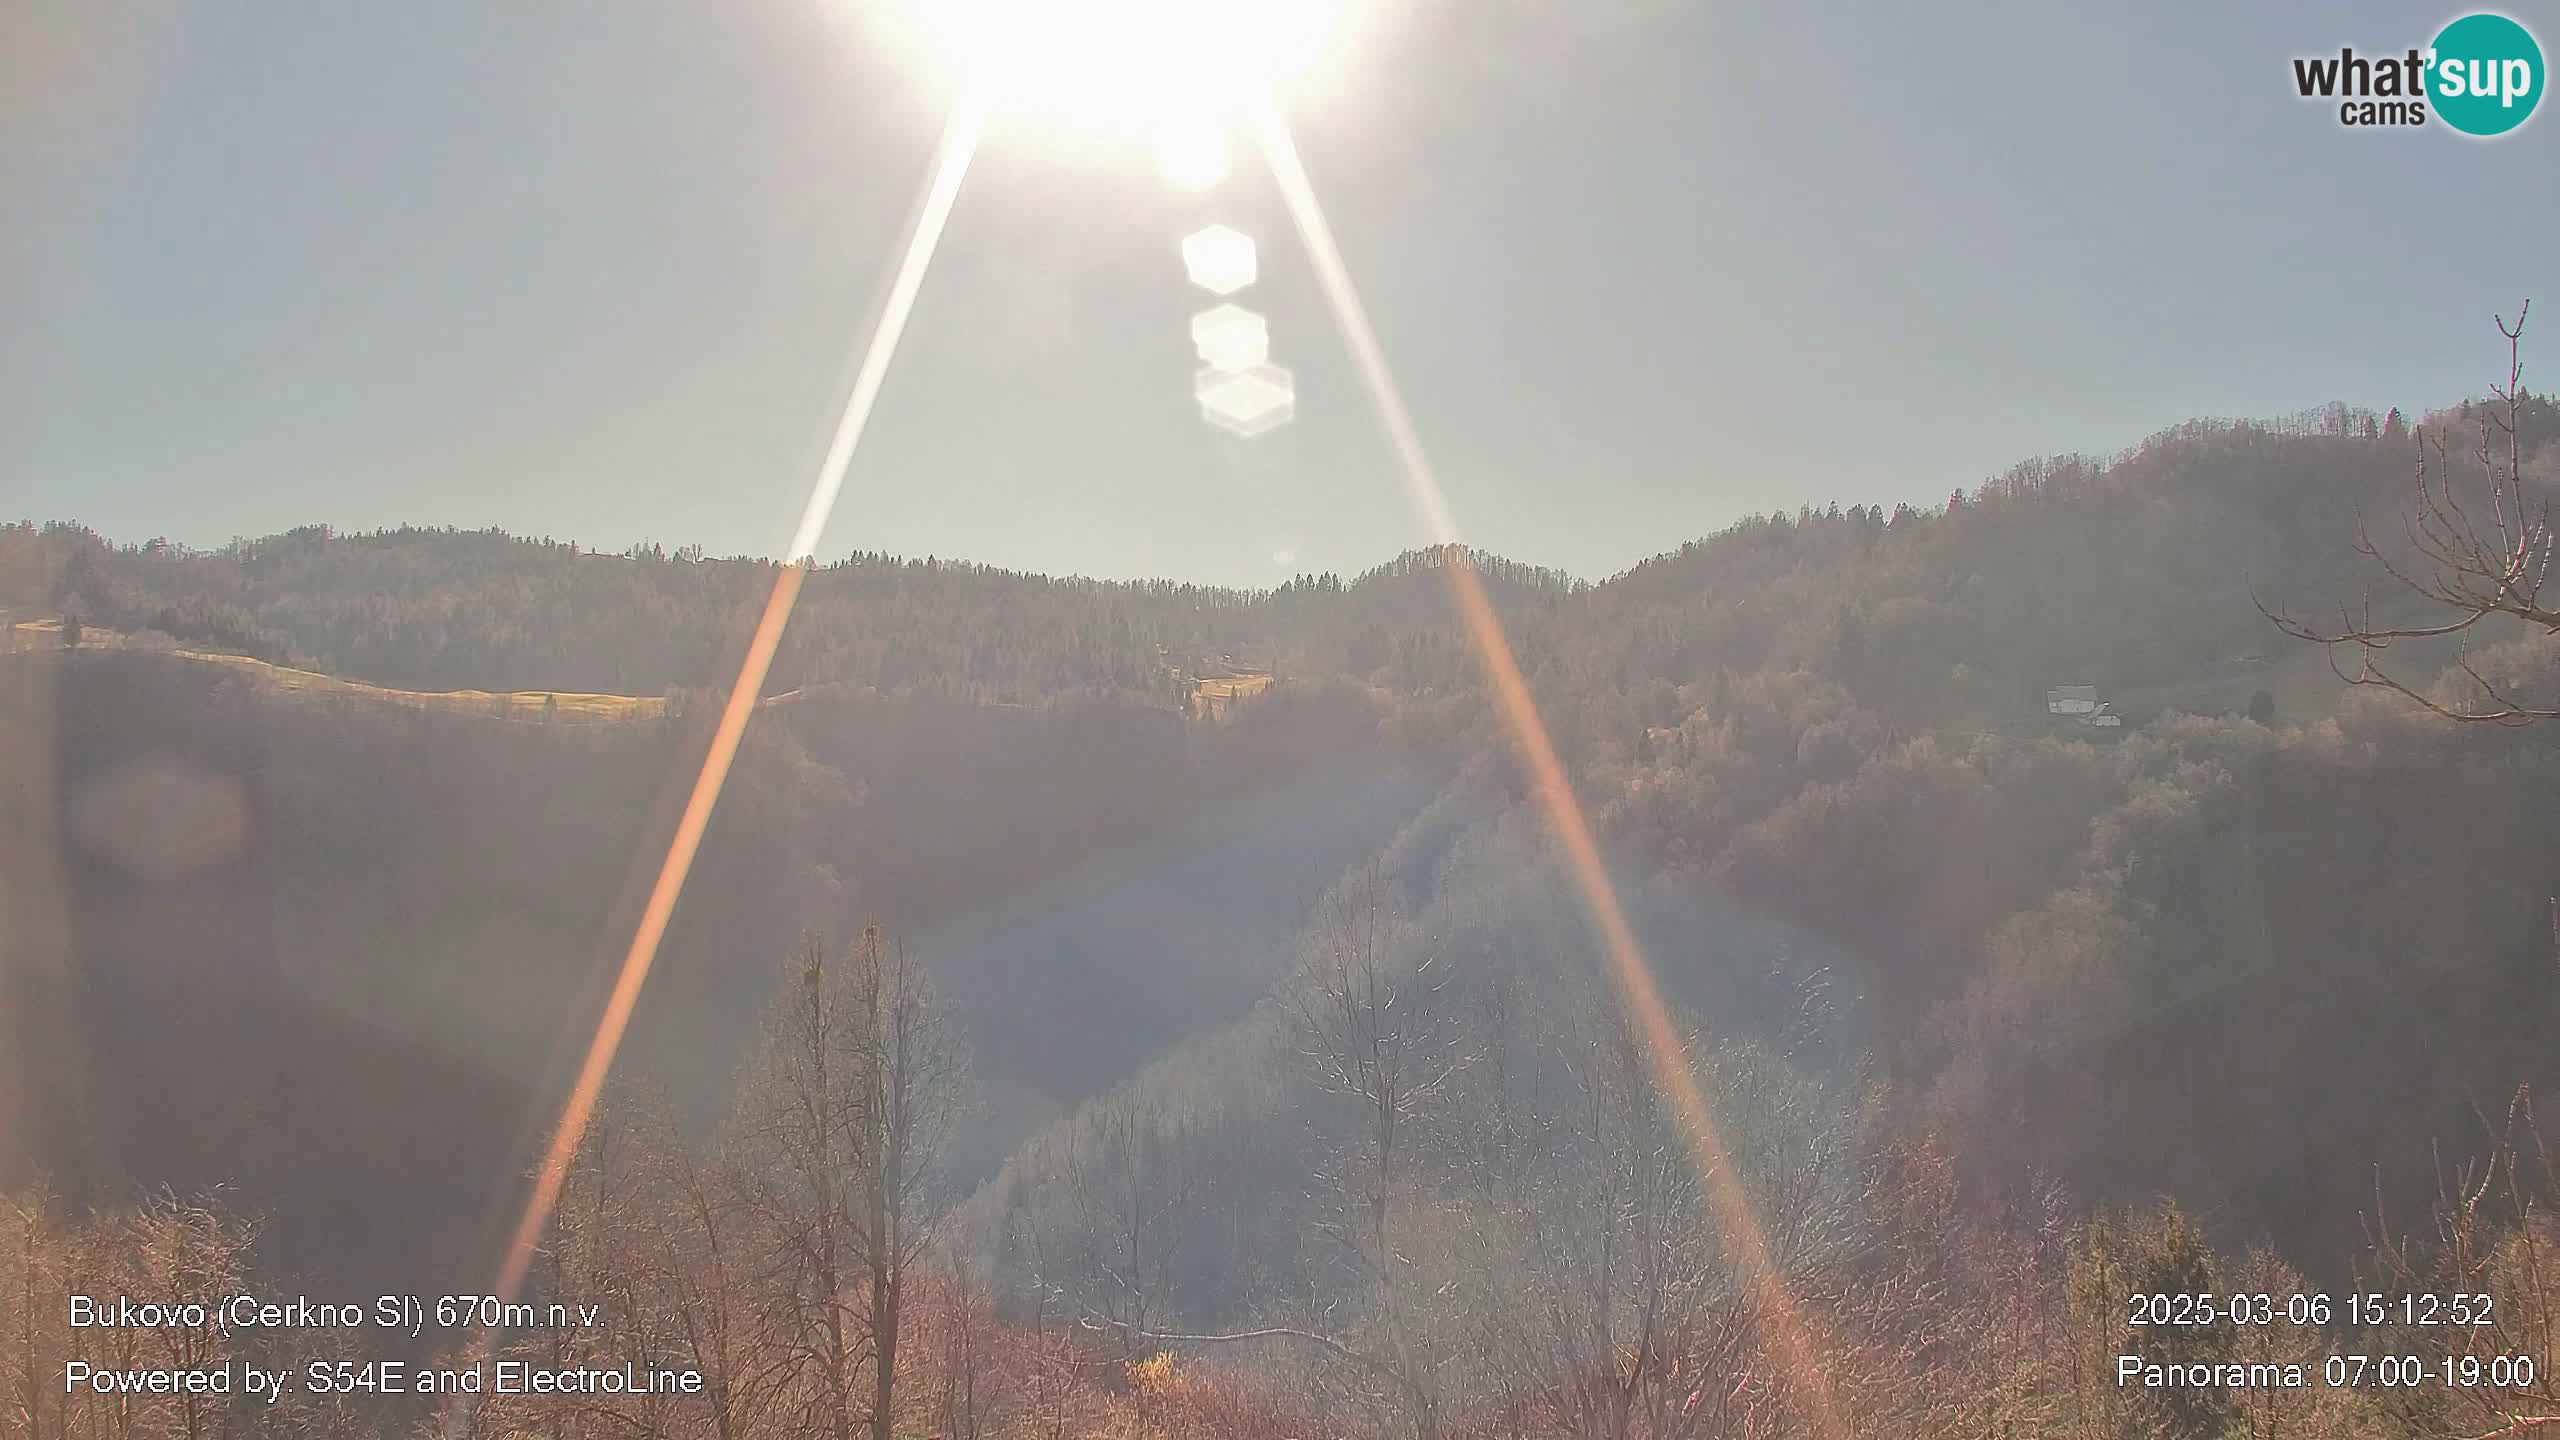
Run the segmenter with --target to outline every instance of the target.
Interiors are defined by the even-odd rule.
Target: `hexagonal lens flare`
[[[1294,416],[1294,379],[1284,367],[1263,365],[1239,371],[1223,371],[1212,367],[1201,371],[1194,385],[1204,420],[1243,438],[1254,438],[1288,422]]]
[[[1258,273],[1255,242],[1248,236],[1225,225],[1211,225],[1183,239],[1181,247],[1186,270],[1192,283],[1223,297],[1254,283]]]
[[[1214,370],[1226,372],[1249,370],[1267,363],[1270,348],[1267,323],[1261,315],[1229,302],[1194,315],[1190,331],[1201,360]]]

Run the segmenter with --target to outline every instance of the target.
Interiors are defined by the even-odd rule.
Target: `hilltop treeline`
[[[844,688],[762,713],[682,911],[633,1063],[671,1090],[670,1154],[706,1154],[792,926],[888,917],[928,955],[1003,1126],[954,1131],[955,1179],[980,1180],[939,1271],[983,1288],[990,1322],[1066,1333],[1127,1369],[1113,1404],[1303,1394],[1340,1429],[1645,1436],[1817,1433],[1783,1358],[1786,1322],[1744,1280],[1709,1190],[1730,1178],[1761,1216],[1859,1434],[2489,1434],[2477,1397],[2152,1400],[2098,1384],[2109,1346],[2218,1357],[2298,1335],[2228,1327],[2158,1344],[2124,1327],[2126,1288],[2497,1288],[2519,1318],[2547,1314],[2547,1203],[2515,1097],[2552,1087],[2560,728],[2461,727],[2338,680],[2259,609],[2359,602],[2355,517],[2389,515],[2410,484],[2405,424],[2315,426],[2187,425],[2112,459],[2043,460],[1927,507],[1850,505],[1754,518],[1594,585],[1451,550],[1255,593],[1066,581],[864,556],[813,574],[771,686]],[[705,733],[702,710],[594,730],[300,705],[238,679],[212,694],[182,657],[51,651],[0,656],[48,699],[10,732],[18,767],[71,797],[13,809],[15,855],[73,855],[67,973],[98,975],[108,953],[164,962],[185,914],[204,897],[83,830],[80,788],[163,752],[209,774],[267,773],[239,882],[280,898],[241,945],[354,1014],[437,1012],[432,1051],[492,1045],[538,1116],[558,1079],[530,1056],[591,1003]],[[201,556],[60,527],[0,533],[1,600],[406,685],[626,690],[717,684],[773,573],[762,562],[598,556],[489,534],[295,535]],[[1666,1059],[1638,1047],[1492,711],[1440,569],[1481,573],[1689,1049]],[[1182,718],[1163,667],[1232,654],[1281,678],[1224,726]],[[1667,1062],[1697,1075],[1733,1144],[1733,1175],[1700,1177],[1647,1074]],[[2467,663],[2520,694],[2560,697],[2560,641],[2518,629],[2473,634]],[[2094,685],[2128,723],[2104,732],[2046,712],[2046,689]],[[2553,414],[2526,406],[2530,483],[2555,480]],[[95,1035],[149,992],[77,986]],[[245,752],[186,745],[222,715],[265,739]],[[2454,1344],[2331,1329],[2332,1344]]]
[[[202,552],[160,540],[118,544],[71,522],[0,530],[0,602],[70,615],[120,631],[158,631],[179,642],[407,689],[559,690],[648,695],[723,685],[776,570],[773,562],[637,546],[618,554],[496,532],[406,529],[343,536],[321,525]],[[1354,579],[1311,573],[1258,593],[1161,581],[1107,582],[1030,575],[962,562],[860,553],[818,567],[804,588],[767,685],[772,692],[816,685],[994,703],[1039,704],[1070,697],[1168,701],[1164,668],[1241,652],[1268,662],[1283,650],[1348,649],[1437,592],[1416,584],[1446,558],[1438,549],[1408,555]],[[1573,587],[1564,575],[1487,556],[1470,557],[1506,597],[1560,597]]]

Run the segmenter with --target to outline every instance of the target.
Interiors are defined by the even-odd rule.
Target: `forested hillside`
[[[867,1005],[908,983],[970,1059],[969,1105],[933,1092],[933,1160],[913,1177],[937,1338],[909,1351],[914,1432],[961,1434],[956,1386],[1003,1333],[966,1433],[1221,1433],[1737,1435],[1924,1434],[2488,1434],[2466,1396],[2127,1394],[2103,1385],[2133,1289],[2496,1288],[2506,1329],[2359,1340],[2539,1354],[2518,1406],[2560,1414],[2548,1183],[2517,1099],[2560,1083],[2560,726],[2461,725],[2342,676],[2262,613],[2365,605],[2357,516],[2385,538],[2410,494],[2411,429],[2396,412],[2302,426],[2190,424],[2114,458],[2038,461],[1927,509],[1857,505],[1754,518],[1596,584],[1449,548],[1261,592],[1063,580],[865,554],[813,571],[756,715],[649,989],[587,1174],[622,1177],[565,1212],[553,1284],[611,1289],[675,1334],[715,1305],[761,1314],[808,1281],[694,1268],[749,1236],[813,1234],[779,1196],[827,1165],[879,1178],[882,1156],[786,1144],[794,1044],[824,1052],[827,985]],[[271,1220],[263,1264],[374,1278],[484,1263],[592,1022],[774,566],[464,533],[304,531],[201,553],[58,525],[0,531],[0,601],[18,622],[0,659],[0,896],[8,912],[0,1179],[49,1174],[70,1207],[231,1183]],[[1494,710],[1440,570],[1482,576],[1599,843],[1731,1153],[1731,1176],[1698,1174]],[[675,694],[665,712],[583,725],[286,692],[187,651],[243,654],[403,689]],[[2508,619],[2397,652],[2446,681],[2560,705],[2560,637]],[[848,1420],[844,1373],[765,1370],[743,1352],[717,1362],[768,1417],[827,1395]],[[1719,1182],[1738,1183],[1801,1310],[1777,1315],[1744,1274]],[[2560,412],[2521,405],[2521,493],[2560,490]],[[1220,666],[1274,677],[1254,698],[1209,713],[1188,686]],[[1031,1364],[1051,1346],[1127,1368],[1069,1382]],[[2210,1359],[2274,1341],[2226,1324],[2180,1341]],[[2055,711],[2048,690],[2091,686],[2120,727]],[[1791,1326],[1830,1356],[1820,1379],[1786,1364]],[[2414,614],[2386,587],[2359,614]]]

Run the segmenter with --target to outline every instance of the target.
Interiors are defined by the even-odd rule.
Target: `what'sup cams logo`
[[[2485,138],[2506,135],[2522,127],[2541,101],[2547,77],[2544,53],[2532,32],[2506,15],[2485,12],[2466,15],[2444,26],[2427,45],[2396,54],[2370,56],[2345,47],[2335,55],[2292,59],[2293,80],[2301,98],[2336,105],[2339,124],[2352,127],[2416,127],[2438,122],[2462,134]]]

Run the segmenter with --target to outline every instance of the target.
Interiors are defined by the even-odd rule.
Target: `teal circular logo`
[[[2474,136],[2497,136],[2517,128],[2534,112],[2546,85],[2544,56],[2533,35],[2514,19],[2491,13],[2477,13],[2453,21],[2437,35],[2428,54],[2427,92],[2439,118],[2456,130]]]

